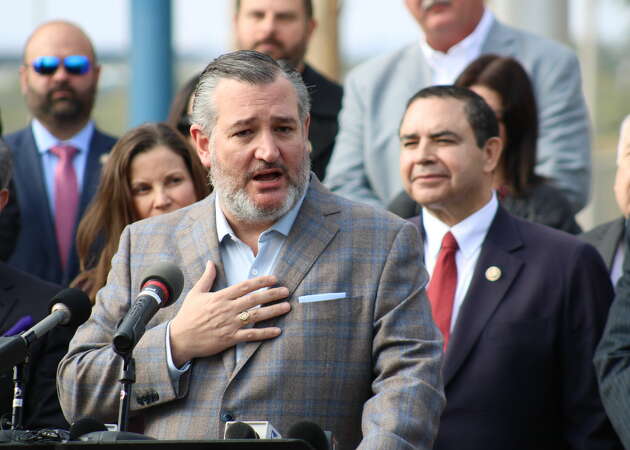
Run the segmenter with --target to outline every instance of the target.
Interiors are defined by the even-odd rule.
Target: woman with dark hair
[[[117,249],[121,233],[126,225],[138,220],[172,211],[191,204],[207,196],[209,192],[207,172],[200,162],[198,157],[185,139],[169,125],[162,123],[147,123],[131,130],[121,137],[109,154],[102,171],[99,187],[88,209],[80,222],[77,233],[77,250],[79,255],[81,272],[71,284],[85,291],[93,302],[98,290],[104,286],[111,264],[111,260]]]
[[[549,181],[535,173],[538,133],[538,119],[535,95],[531,81],[523,67],[515,59],[493,55],[484,55],[471,62],[453,84],[463,87],[467,87],[482,97],[495,113],[499,123],[499,132],[504,145],[502,155],[495,173],[494,185],[502,206],[511,213],[522,218],[576,234],[582,232],[574,217],[570,204],[559,189],[555,188]],[[389,204],[389,210],[405,217],[411,217],[417,214],[419,207],[403,192]]]

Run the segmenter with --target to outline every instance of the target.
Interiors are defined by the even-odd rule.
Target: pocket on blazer
[[[325,301],[305,302],[297,302],[292,307],[293,311],[299,315],[303,321],[326,321],[334,319],[339,321],[348,320],[357,320],[361,312],[363,304],[363,299],[359,296],[348,297]]]

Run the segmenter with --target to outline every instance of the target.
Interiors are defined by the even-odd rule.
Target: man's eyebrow
[[[415,140],[419,139],[419,135],[416,133],[411,133],[407,134],[401,134],[400,136],[400,140]]]
[[[273,122],[292,123],[297,123],[297,121],[294,117],[288,116],[272,116],[271,118]]]
[[[444,130],[442,131],[441,131],[429,134],[429,138],[433,140],[434,140],[445,137],[449,137],[453,138],[458,139],[460,138],[459,134],[449,130]]]
[[[229,129],[237,128],[240,127],[244,126],[248,126],[255,122],[255,118],[248,118],[244,119],[241,119],[236,121],[231,124],[230,123]]]

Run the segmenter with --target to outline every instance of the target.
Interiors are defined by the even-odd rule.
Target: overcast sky
[[[99,52],[126,52],[129,42],[129,0],[0,0],[0,10],[4,12],[0,30],[0,55],[20,54],[23,43],[33,28],[41,22],[55,18],[63,18],[77,22],[89,33]],[[418,28],[405,9],[403,0],[339,0],[343,6],[341,12],[340,42],[343,55],[359,58],[396,48],[405,43],[419,38]],[[230,48],[230,12],[232,0],[173,0],[174,48],[178,53],[194,53],[205,56],[212,57]],[[598,18],[600,38],[608,40],[627,39],[627,32],[630,19],[627,6],[625,13],[621,14],[618,7],[624,3],[620,0],[597,0],[600,7]],[[579,13],[583,0],[571,0],[571,30],[574,35],[582,27]]]

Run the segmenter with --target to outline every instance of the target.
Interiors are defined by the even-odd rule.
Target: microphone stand
[[[25,385],[24,384],[24,376],[26,360],[15,365],[13,369],[13,378],[14,392],[12,406],[12,413],[11,430],[19,430],[22,428]]]
[[[119,353],[123,360],[123,366],[121,370],[121,377],[119,380],[121,384],[118,421],[118,431],[127,431],[130,406],[133,384],[136,380],[135,367],[135,361],[130,350],[130,352],[125,354]]]

